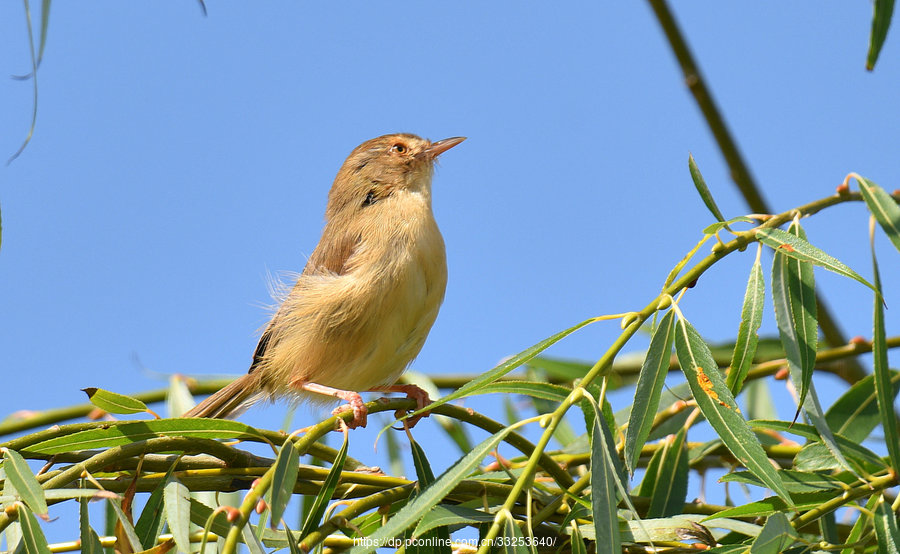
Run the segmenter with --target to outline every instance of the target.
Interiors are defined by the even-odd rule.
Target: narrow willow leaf
[[[780,229],[758,228],[755,233],[761,242],[771,247],[776,251],[798,260],[811,263],[843,276],[848,277],[874,290],[874,286],[853,270],[841,262],[812,245],[804,239]]]
[[[81,550],[82,554],[102,554],[103,550],[97,533],[90,527],[89,519],[88,498],[79,498],[79,526],[81,546]],[[83,489],[79,489],[85,492],[91,492]]]
[[[591,435],[591,461],[590,466],[591,502],[595,536],[605,539],[596,543],[598,553],[616,554],[621,552],[621,538],[619,532],[617,509],[618,501],[617,497],[616,472],[612,459],[616,455],[614,446],[610,448],[609,440],[611,435],[606,428],[605,420],[601,417],[595,417],[593,431]]]
[[[736,396],[741,390],[756,353],[758,341],[758,331],[762,321],[765,293],[765,286],[759,254],[752,267],[746,290],[741,313],[741,320],[726,383],[732,394]]]
[[[155,545],[165,523],[163,516],[165,511],[164,506],[164,490],[172,475],[177,464],[173,463],[167,472],[164,477],[151,493],[135,525],[135,531],[141,542],[144,549],[149,549]]]
[[[750,554],[780,554],[784,552],[794,543],[797,538],[797,533],[790,524],[786,515],[782,513],[777,513],[768,517],[762,531],[753,543],[750,550]]]
[[[876,534],[879,552],[894,554],[900,553],[900,532],[895,514],[891,507],[890,501],[889,503],[882,494],[881,499],[876,509],[873,522]]]
[[[520,381],[500,381],[488,384],[472,395],[490,394],[493,393],[516,394],[537,398],[554,402],[561,402],[571,393],[572,389],[562,386],[544,382]]]
[[[56,454],[79,450],[106,448],[123,445],[158,437],[174,436],[215,439],[226,439],[241,438],[266,442],[265,438],[254,428],[235,421],[194,418],[175,418],[167,419],[110,423],[109,427],[91,429],[53,438],[28,447],[26,452],[44,454]]]
[[[808,493],[830,491],[836,495],[840,494],[846,489],[848,485],[856,481],[855,477],[845,471],[838,477],[823,472],[819,473],[791,470],[778,470],[779,475],[790,493]],[[727,474],[720,478],[719,482],[733,482],[749,484],[762,487],[766,487],[757,477],[746,471],[740,471]]]
[[[858,517],[845,541],[846,544],[852,545],[860,540],[864,532],[866,532],[871,522],[871,516],[868,514],[873,514],[877,505],[882,499],[881,495],[873,495],[866,501],[865,510],[861,510]],[[855,554],[855,550],[852,546],[841,550],[840,554]]]
[[[728,227],[733,224],[739,222],[755,224],[758,223],[753,219],[746,216],[741,216],[733,218],[726,221],[720,221],[710,224],[701,231],[707,235],[712,235],[723,229]]]
[[[705,205],[718,221],[724,222],[725,220],[715,202],[709,189],[706,184],[694,159],[691,153],[689,155],[689,169],[693,182]]]
[[[33,512],[42,515],[46,515],[48,511],[44,491],[40,484],[23,457],[15,451],[4,448],[4,461],[3,466],[7,478],[15,489],[20,497]]]
[[[674,333],[674,313],[670,310],[663,317],[653,335],[639,375],[632,407],[629,417],[623,454],[629,472],[633,475],[642,448],[646,442],[651,430],[659,404],[662,389],[669,370]]]
[[[875,386],[875,375],[868,375],[855,383],[838,398],[827,411],[825,416],[829,426],[833,431],[835,435],[840,435],[857,443],[862,443],[881,422]],[[900,371],[890,370],[890,377],[893,399],[900,391]],[[777,419],[773,416],[759,419]]]
[[[881,299],[881,285],[879,269],[875,253],[873,240],[872,249],[873,271],[875,285],[880,293],[875,295],[874,301],[873,330],[873,371],[878,409],[890,460],[890,464],[894,472],[900,471],[900,436],[894,410],[894,390],[891,373],[888,363],[883,303]]]
[[[563,359],[544,356],[537,356],[528,362],[528,366],[539,369],[546,372],[548,376],[552,377],[559,380],[571,382],[583,378],[594,364],[578,360]]]
[[[389,539],[400,534],[420,519],[432,508],[436,505],[483,460],[488,453],[514,429],[510,427],[497,432],[479,444],[470,452],[451,466],[430,485],[422,490],[415,498],[400,509],[382,526],[373,533],[365,544],[355,547],[350,551],[354,554],[372,553]]]
[[[427,546],[413,545],[414,552],[433,552],[436,554],[450,554],[450,535],[447,527],[436,527],[426,532],[422,538]],[[426,454],[419,444],[413,439],[410,432],[409,437],[413,460],[420,489],[431,484],[435,480],[434,475]],[[407,534],[410,538],[415,537],[414,533],[410,530]],[[406,551],[410,551],[408,547]]]
[[[252,525],[245,525],[242,531],[242,536],[249,552],[252,554],[266,554],[265,549],[260,540],[254,532]]]
[[[132,414],[146,412],[149,410],[145,403],[137,399],[102,389],[94,388],[86,388],[82,389],[87,395],[91,403],[100,408],[110,413],[119,414]]]
[[[788,511],[803,511],[815,508],[828,501],[833,500],[834,496],[832,492],[821,492],[823,493],[801,494],[794,496],[793,508],[789,508],[781,498],[776,496],[768,497],[762,500],[748,503],[737,507],[725,509],[706,517],[707,521],[715,520],[719,518],[744,518],[767,517],[777,513],[782,513]]]
[[[436,506],[425,515],[416,527],[413,536],[417,537],[435,528],[456,525],[484,523],[489,523],[494,520],[495,516],[478,510],[461,506],[449,504]]]
[[[227,515],[223,512],[216,512],[208,506],[192,498],[190,509],[190,521],[195,524],[203,528],[207,533],[211,532],[222,537],[226,537],[229,533],[231,525],[227,520]]]
[[[409,415],[416,415],[448,402],[473,394],[483,386],[494,381],[532,359],[540,353],[569,335],[590,324],[596,322],[597,318],[590,318],[574,326],[555,334],[512,357],[503,362],[491,370],[474,379],[454,392],[437,400],[429,406],[417,411]]]
[[[109,500],[106,505],[113,510],[116,520],[116,525],[121,527],[121,529],[133,552],[141,552],[140,542],[129,519],[126,515],[119,500]]]
[[[297,537],[285,523],[285,534],[286,540],[288,544],[290,554],[303,554],[300,548]]]
[[[715,364],[708,347],[693,327],[685,319],[679,319],[676,328],[675,344],[677,356],[699,408],[725,445],[738,461],[759,478],[792,508],[793,504],[790,496],[768,459],[765,452],[744,418]]]
[[[772,286],[776,320],[789,366],[792,380],[799,391],[798,411],[804,404],[809,390],[814,368],[818,337],[817,310],[815,295],[815,284],[812,266],[809,262],[790,257],[777,249],[773,261]],[[803,239],[803,231],[795,222],[789,229],[791,235]]]
[[[659,472],[653,489],[650,495],[651,500],[646,517],[650,518],[667,517],[677,515],[683,511],[687,496],[688,474],[689,470],[687,446],[685,442],[686,430],[682,428],[671,440],[666,440],[662,453],[659,468]]]
[[[179,417],[194,406],[195,402],[183,376],[177,374],[171,376],[169,380],[169,387],[166,396],[166,407],[168,416],[174,418]]]
[[[782,250],[777,250],[773,260],[773,300],[777,324],[788,363],[791,379],[799,390],[798,410],[793,419],[804,409],[818,431],[823,442],[841,466],[853,471],[836,444],[833,434],[825,419],[812,379],[816,361],[816,352],[818,340],[817,306],[815,295],[815,285],[812,265],[808,262],[790,257]],[[806,236],[802,228],[795,222],[790,226],[787,234],[805,242]]]
[[[860,190],[869,210],[878,222],[891,242],[900,252],[900,207],[894,199],[881,187],[865,178],[858,178]]]
[[[51,552],[44,534],[33,512],[27,506],[19,505],[19,520],[21,523],[22,534],[25,551],[29,554],[50,554]]]
[[[839,435],[835,435],[834,439],[841,452],[846,453],[854,461],[869,468],[865,470],[873,474],[887,468],[877,454],[853,441],[847,439]],[[767,429],[797,435],[812,441],[822,441],[821,436],[817,428],[811,425],[781,421],[754,420],[750,423],[753,429]],[[813,445],[807,445],[806,449]]]
[[[305,537],[310,533],[317,528],[327,508],[327,505],[339,483],[342,469],[347,457],[348,441],[349,434],[344,433],[344,441],[325,480],[319,493],[316,497],[301,531],[300,536]]]
[[[712,529],[723,529],[736,532],[749,537],[756,537],[761,531],[761,527],[753,524],[731,519],[718,519],[708,523],[703,520],[703,515],[689,514],[682,514],[668,518],[660,518],[637,521],[628,521],[628,526],[623,531],[624,538],[629,542],[639,542],[643,543],[668,541],[673,542],[684,542],[685,536],[685,531],[701,531],[693,524],[701,524],[708,531]],[[590,526],[583,525],[579,528],[585,537],[592,540],[596,539]],[[713,539],[720,538],[726,534],[718,531],[713,534]],[[742,552],[746,552],[747,548],[743,547]],[[719,547],[714,551],[720,553]]]
[[[571,554],[587,554],[587,550],[581,533],[578,526],[573,521],[571,528]]]
[[[166,521],[179,550],[183,552],[191,552],[190,533],[190,514],[191,510],[190,493],[187,487],[183,484],[173,475],[170,474],[164,487],[165,513]]]
[[[508,515],[505,519],[503,527],[503,534],[500,539],[500,543],[496,550],[504,554],[529,554],[529,550],[525,544],[524,536],[512,515]]]
[[[888,32],[892,17],[894,4],[894,0],[874,0],[874,8],[866,64],[866,69],[872,71],[875,65]]]
[[[275,468],[270,493],[271,527],[276,528],[281,521],[286,507],[294,492],[299,471],[299,455],[290,437],[284,441],[276,459]]]

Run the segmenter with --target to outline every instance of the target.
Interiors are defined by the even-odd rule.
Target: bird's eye
[[[398,144],[394,144],[391,148],[391,151],[394,152],[402,154],[406,152],[407,151],[407,147],[403,144],[397,143]]]

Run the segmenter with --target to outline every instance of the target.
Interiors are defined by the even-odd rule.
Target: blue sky
[[[0,170],[3,241],[0,257],[0,365],[4,379],[4,413],[84,402],[80,389],[91,385],[130,394],[164,385],[154,373],[235,374],[246,371],[268,301],[267,274],[301,269],[320,236],[327,191],[344,157],[361,141],[389,132],[411,132],[435,139],[465,134],[470,140],[443,156],[434,181],[435,212],[447,244],[450,278],[443,309],[414,369],[427,373],[483,373],[499,360],[587,317],[639,309],[656,295],[669,269],[693,246],[712,219],[693,190],[686,162],[691,151],[727,217],[747,213],[648,6],[642,2],[349,4],[215,2],[205,19],[195,3],[54,3],[40,83],[39,114],[34,139],[19,158]],[[830,194],[848,172],[857,171],[890,190],[899,189],[900,51],[890,35],[874,74],[863,70],[872,8],[867,3],[825,2],[815,7],[772,2],[682,3],[674,11],[767,200],[778,212]],[[683,312],[709,340],[726,340],[736,334],[743,291],[753,255],[749,252],[718,265],[683,299]],[[868,276],[867,217],[862,205],[841,206],[805,224],[811,241]],[[849,335],[871,335],[871,294],[855,283],[816,271],[819,285]],[[31,83],[0,79],[0,159],[17,151],[31,117]],[[12,2],[0,18],[2,73],[23,75],[31,68],[22,7]],[[616,323],[599,323],[562,341],[550,354],[588,360],[597,359],[618,333]],[[892,285],[900,279],[896,254],[880,236],[890,335],[900,331]],[[277,428],[285,407],[254,409],[244,421]],[[816,378],[826,399],[840,392],[830,380]],[[490,401],[471,401],[471,406],[498,414]],[[769,304],[763,331],[776,332]]]

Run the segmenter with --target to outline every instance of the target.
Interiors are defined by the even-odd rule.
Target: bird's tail
[[[238,415],[265,395],[261,390],[258,381],[258,374],[248,373],[237,379],[209,397],[186,413],[182,417],[226,418]]]

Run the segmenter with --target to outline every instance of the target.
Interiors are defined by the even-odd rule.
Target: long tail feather
[[[265,395],[260,390],[257,383],[258,379],[257,375],[248,373],[229,384],[184,414],[183,417],[228,418],[238,415]]]

